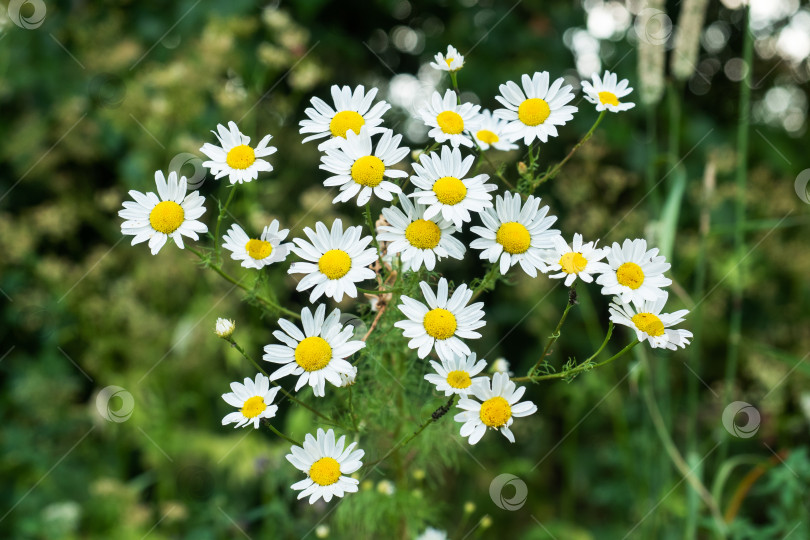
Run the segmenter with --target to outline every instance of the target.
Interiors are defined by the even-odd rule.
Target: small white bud
[[[224,339],[228,339],[234,331],[235,327],[235,323],[233,320],[218,318],[216,324],[215,331],[218,336]]]

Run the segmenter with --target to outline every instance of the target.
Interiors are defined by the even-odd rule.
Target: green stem
[[[205,266],[212,269],[227,281],[249,293],[253,294],[254,298],[266,306],[293,318],[300,319],[300,314],[287,309],[273,301],[257,294],[252,290],[228,274],[218,265],[212,262],[203,254],[190,246],[186,245],[186,249],[198,256]]]
[[[533,182],[528,193],[531,193],[538,187],[545,182],[556,177],[564,164],[567,163],[577,150],[586,142],[590,139],[598,126],[608,111],[603,110],[600,114],[595,122],[589,130],[577,144],[572,149],[564,159],[556,165],[553,169],[537,180]]]
[[[354,412],[353,401],[352,385],[348,385],[348,401],[350,417],[351,418],[354,430],[356,432],[358,431],[358,427],[355,414]]]
[[[445,405],[441,406],[431,417],[418,426],[418,427],[411,435],[404,439],[387,451],[385,455],[379,459],[366,465],[369,467],[374,467],[389,457],[389,456],[403,447],[422,433],[430,424],[434,423],[447,413],[454,404],[457,397],[454,393],[450,398]],[[440,415],[435,414],[438,412],[444,408],[444,412]]]
[[[291,401],[309,410],[326,421],[337,424],[332,419],[305,403],[301,401],[284,389],[281,385],[270,379],[270,384],[279,388],[282,394],[286,396]],[[249,361],[263,374],[269,377],[266,371],[251,357],[245,351],[232,337],[226,339],[234,348],[238,350],[243,357]]]
[[[476,300],[484,291],[491,289],[490,285],[493,280],[493,277],[499,272],[499,264],[497,261],[491,264],[486,274],[482,277],[480,282],[472,289],[473,293],[470,302]]]
[[[737,259],[733,284],[732,304],[729,325],[728,349],[724,383],[726,403],[730,402],[737,370],[742,321],[743,283],[743,271],[741,265],[745,256],[745,238],[744,231],[747,182],[748,138],[750,115],[750,92],[753,68],[753,41],[750,26],[750,5],[746,12],[744,33],[743,57],[746,68],[746,74],[740,85],[739,120],[737,135],[737,147],[736,154],[737,160],[735,206],[735,224],[734,245]],[[729,437],[724,437],[721,443],[719,458],[721,464],[725,459]]]
[[[273,426],[269,421],[265,421],[265,423],[275,434],[291,443],[292,444],[298,446],[303,446],[301,442],[297,441],[286,435]]]
[[[220,259],[220,252],[219,235],[221,222],[224,215],[227,211],[227,209],[232,200],[236,190],[236,185],[229,186],[229,193],[224,206],[220,206],[215,228],[214,239],[216,258],[218,263]]]
[[[594,364],[590,364],[590,358],[576,367],[562,372],[537,376],[516,377],[510,379],[515,382],[535,382],[543,380],[558,379],[565,378],[571,375],[597,368],[604,366],[623,356],[640,342],[636,339],[610,358],[602,362]],[[599,353],[605,347],[600,347]]]
[[[536,371],[540,364],[545,361],[553,344],[560,338],[561,329],[567,317],[569,312],[576,302],[576,281],[571,287],[569,294],[569,300],[559,321],[554,331],[546,345],[540,358],[530,370],[527,374],[527,376],[532,376]]]

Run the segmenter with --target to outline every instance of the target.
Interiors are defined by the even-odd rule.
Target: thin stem
[[[431,424],[436,422],[450,410],[453,406],[457,397],[454,393],[445,404],[441,406],[432,414],[430,418],[425,421],[409,436],[398,443],[388,450],[384,456],[377,460],[367,465],[369,467],[374,467],[386,459],[392,454],[406,445],[418,436]]]
[[[545,380],[566,378],[569,376],[585,371],[589,371],[606,365],[623,356],[640,342],[636,339],[610,358],[602,362],[594,364],[590,364],[590,359],[569,370],[564,371],[557,373],[536,376],[516,377],[510,379],[515,382],[535,382]]]
[[[750,94],[753,66],[753,41],[750,26],[750,5],[746,12],[744,33],[743,57],[746,67],[746,74],[740,85],[739,120],[737,135],[737,146],[736,153],[737,159],[735,205],[735,224],[734,245],[737,259],[733,284],[732,303],[729,326],[728,349],[724,383],[725,391],[725,402],[729,402],[737,370],[743,313],[742,309],[743,297],[743,270],[741,266],[745,255],[745,236],[743,228],[746,217],[745,207],[746,203],[748,144],[748,138],[750,115]],[[729,438],[725,436],[721,442],[720,455],[720,463],[724,462]]]
[[[587,133],[583,137],[572,149],[564,159],[556,165],[553,169],[537,180],[532,183],[529,193],[531,193],[538,187],[545,182],[556,177],[564,164],[567,163],[577,150],[586,142],[590,139],[598,126],[608,111],[603,110]]]
[[[300,314],[283,307],[271,300],[257,294],[251,289],[246,286],[227,273],[218,265],[212,262],[201,253],[190,246],[186,245],[187,249],[196,255],[204,262],[205,266],[212,269],[227,281],[249,293],[251,293],[255,299],[269,307],[293,318],[300,319]]]
[[[499,270],[499,266],[498,262],[491,264],[486,274],[482,277],[480,282],[472,289],[473,293],[470,302],[474,301],[484,292],[490,288],[490,284],[493,280],[493,276],[495,276]]]
[[[366,333],[363,337],[361,341],[365,342],[374,330],[382,316],[386,310],[388,305],[387,303],[386,303],[379,306],[377,314],[373,320],[371,325]]]
[[[281,432],[276,428],[268,421],[265,421],[265,423],[275,434],[293,444],[297,446],[302,446],[301,442],[295,440]]]
[[[720,534],[724,537],[726,528],[723,517],[715,500],[705,486],[690,468],[673,442],[668,431],[663,417],[656,403],[652,393],[652,381],[648,381],[643,387],[642,391],[647,408],[658,436],[673,464],[683,477],[700,496],[709,509]],[[646,358],[642,361],[647,364]]]
[[[352,385],[348,385],[348,401],[350,417],[351,418],[353,427],[355,432],[358,432],[358,427],[355,414],[354,412],[353,401]]]
[[[530,370],[527,375],[531,376],[534,374],[541,363],[545,362],[551,348],[561,335],[561,329],[571,308],[576,304],[576,291],[575,293],[576,282],[570,287],[569,299],[562,315],[554,331],[546,345],[540,358]]]
[[[236,191],[236,185],[233,185],[228,188],[229,190],[229,194],[227,198],[224,206],[220,206],[219,213],[216,223],[214,237],[215,250],[216,254],[217,262],[219,262],[220,253],[219,236],[221,222],[224,215],[227,211],[227,209],[231,202]]]
[[[281,385],[270,379],[270,384],[279,388],[282,394],[283,394],[291,401],[309,410],[323,419],[331,423],[335,423],[332,419],[305,403],[301,401],[284,389]],[[226,339],[233,347],[239,351],[242,356],[253,364],[260,372],[269,377],[266,371],[251,357],[245,351],[232,337]]]

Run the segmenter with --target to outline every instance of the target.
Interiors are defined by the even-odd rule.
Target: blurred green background
[[[810,308],[807,177],[810,8],[797,0],[754,1],[751,20],[754,47],[747,171],[738,179],[739,98],[749,66],[742,59],[745,12],[736,1],[709,2],[694,75],[682,82],[669,79],[663,100],[651,106],[640,105],[635,15],[646,7],[641,1],[528,2],[463,1],[275,2],[188,0],[162,4],[112,0],[95,2],[10,2],[0,21],[0,155],[1,451],[0,537],[42,539],[103,538],[413,538],[431,524],[456,538],[714,538],[712,515],[694,484],[710,490],[733,538],[809,538]],[[695,332],[694,346],[672,353],[637,347],[634,354],[571,382],[546,382],[527,389],[540,412],[516,424],[514,446],[491,433],[470,449],[448,416],[414,442],[398,475],[385,465],[365,476],[360,493],[330,505],[298,503],[288,486],[301,476],[282,458],[289,447],[268,432],[221,427],[228,382],[254,375],[254,369],[212,332],[217,316],[237,319],[237,338],[255,358],[272,338],[275,320],[242,300],[242,292],[196,265],[195,256],[168,244],[157,257],[121,237],[117,212],[129,189],[152,190],[155,169],[182,168],[207,198],[209,228],[224,184],[195,175],[194,158],[216,124],[235,119],[255,143],[267,132],[281,151],[271,157],[275,172],[241,188],[231,213],[253,232],[276,217],[296,235],[319,220],[362,223],[354,204],[331,206],[315,143],[303,146],[296,126],[311,95],[327,96],[330,84],[376,86],[393,107],[385,121],[415,148],[425,147],[425,130],[411,118],[413,103],[450,83],[426,65],[451,43],[468,57],[459,78],[464,98],[494,109],[499,84],[539,69],[575,81],[607,68],[632,81],[637,108],[608,118],[557,178],[539,188],[567,237],[577,232],[603,243],[642,236],[662,245],[672,261],[670,310],[692,309],[683,327]],[[535,362],[566,301],[567,291],[555,281],[514,274],[485,297],[488,324],[474,349],[490,361],[504,356],[521,375]],[[585,358],[600,345],[607,322],[607,304],[594,287],[579,287],[580,297],[550,360],[560,367],[568,357]],[[406,392],[371,365],[359,381],[411,401],[414,418],[393,419],[371,399],[366,422],[414,427],[437,406],[417,372]],[[542,151],[543,166],[560,160],[597,117],[578,93],[579,114]],[[126,422],[106,421],[95,406],[100,389],[121,386],[135,406]],[[490,491],[492,480],[511,473],[529,487],[524,505],[508,511]],[[268,285],[285,305],[297,311],[306,300],[282,266],[268,270]],[[312,417],[286,402],[279,419],[295,438],[315,428]],[[748,402],[755,412],[726,425],[753,425],[753,433],[724,429],[722,412],[734,401]],[[469,252],[466,263],[440,267],[458,283],[483,273]],[[384,425],[361,444],[372,461],[391,443]],[[632,336],[621,327],[607,349],[616,353]],[[511,178],[523,150],[501,155]],[[680,3],[668,2],[668,19],[678,28]],[[366,317],[366,308],[350,300],[339,307]],[[228,260],[229,271],[242,277],[242,268]]]

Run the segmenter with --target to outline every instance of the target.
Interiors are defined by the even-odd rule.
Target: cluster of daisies
[[[437,92],[415,113],[428,127],[434,150],[421,153],[410,174],[397,167],[410,152],[398,134],[383,125],[383,116],[391,105],[375,100],[378,90],[332,86],[330,103],[314,96],[299,129],[305,141],[318,141],[324,186],[339,188],[333,203],[367,205],[372,198],[397,203],[383,209],[375,241],[358,226],[344,226],[340,219],[304,228],[304,236],[286,242],[289,232],[274,220],[253,236],[233,222],[220,244],[244,268],[256,270],[297,257],[287,272],[302,275],[296,290],[308,292],[312,305],[324,297],[340,302],[345,296],[358,297],[357,283],[376,277],[371,265],[397,266],[399,276],[425,269],[432,271],[443,258],[464,259],[467,248],[456,236],[466,225],[477,237],[469,246],[504,276],[516,266],[533,279],[541,272],[570,286],[578,279],[602,285],[602,294],[611,295],[610,320],[631,328],[652,346],[673,349],[688,344],[691,332],[671,328],[683,320],[684,311],[665,313],[668,262],[641,238],[602,248],[574,233],[571,244],[552,226],[556,221],[539,197],[506,191],[493,197],[496,186],[472,168],[477,157],[461,150],[505,151],[551,138],[577,111],[571,86],[545,71],[500,85],[499,108],[491,112],[471,103],[461,103],[456,91]],[[538,407],[523,398],[525,387],[518,387],[503,370],[485,377],[486,361],[478,358],[465,341],[477,339],[484,324],[483,302],[473,302],[474,291],[462,283],[453,288],[443,276],[435,286],[420,280],[421,299],[399,296],[402,319],[395,323],[420,359],[436,353],[424,378],[451,399],[458,398],[460,434],[475,445],[490,428],[498,431],[513,443],[511,428],[514,419],[535,413]],[[276,365],[275,372],[234,383],[223,399],[237,410],[224,417],[222,423],[257,427],[277,414],[278,378],[296,376],[295,392],[308,385],[317,397],[325,396],[327,385],[344,388],[355,383],[358,368],[348,360],[366,345],[342,319],[341,311],[319,303],[301,310],[299,324],[281,317],[273,334],[276,342],[265,346],[263,360]],[[183,249],[183,235],[195,240],[209,229],[201,221],[204,198],[195,191],[187,193],[186,178],[156,172],[157,194],[129,191],[133,200],[124,202],[122,233],[133,236],[132,245],[148,241],[152,254],[157,254],[170,237]],[[364,452],[330,430],[319,430],[291,449],[287,459],[307,477],[291,486],[312,503],[321,498],[327,501],[358,489],[358,480],[350,476],[361,467]],[[265,158],[277,151],[268,134],[254,147],[233,121],[212,131],[218,144],[207,143],[199,150],[209,158],[204,164],[216,178],[228,177],[232,188],[274,168]],[[633,90],[608,72],[581,84],[586,97],[600,111],[620,112],[634,105],[621,100]],[[454,73],[464,66],[464,57],[451,47],[436,56],[433,67]],[[229,339],[235,325],[220,319],[216,333]]]

